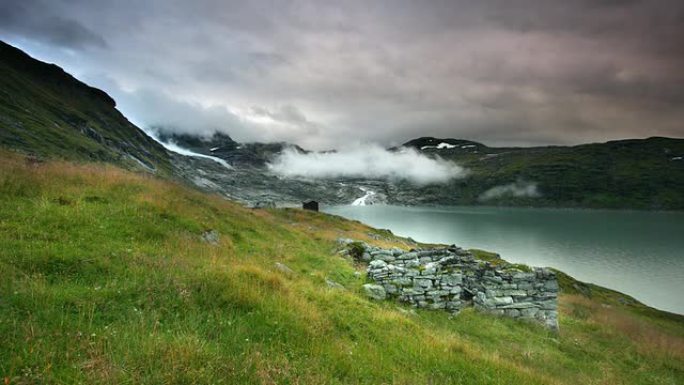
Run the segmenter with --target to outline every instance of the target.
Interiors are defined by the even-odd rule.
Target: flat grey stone
[[[341,290],[345,290],[345,287],[342,285],[328,278],[326,278],[325,281],[328,287],[335,289]]]
[[[375,284],[364,284],[363,289],[366,295],[370,298],[374,300],[385,300],[387,295],[385,290],[382,286]]]
[[[494,302],[497,306],[503,306],[513,304],[513,300],[512,297],[508,296],[503,296],[505,297],[497,297],[493,298]]]
[[[214,245],[218,245],[219,241],[219,234],[217,230],[210,229],[205,231],[204,231],[201,236],[202,240],[207,243]]]
[[[284,264],[279,262],[276,262],[274,265],[276,269],[288,275],[293,275],[294,273],[294,271]]]
[[[518,303],[514,303],[509,305],[503,306],[501,307],[505,309],[510,308],[520,309],[531,308],[536,308],[540,307],[540,305],[530,302],[522,302]]]
[[[558,282],[555,280],[549,280],[544,284],[544,288],[545,290],[554,292],[558,291],[559,287]]]
[[[374,260],[369,263],[369,269],[378,269],[387,267],[387,263],[385,261],[379,260]]]

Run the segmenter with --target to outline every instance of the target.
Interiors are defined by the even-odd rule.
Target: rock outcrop
[[[559,288],[555,272],[547,268],[530,268],[509,264],[503,261],[495,264],[475,258],[469,251],[453,246],[443,248],[403,250],[399,249],[383,249],[348,240],[340,240],[357,260],[368,263],[367,274],[369,279],[376,283],[363,286],[366,294],[375,299],[392,298],[419,308],[437,309],[456,312],[465,307],[472,306],[479,310],[498,315],[536,321],[553,330],[558,330],[557,297]]]

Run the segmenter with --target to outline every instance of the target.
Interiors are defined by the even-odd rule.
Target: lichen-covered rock
[[[380,285],[374,284],[364,284],[363,287],[365,293],[368,297],[372,299],[381,301],[386,299],[387,295],[384,287]]]
[[[350,244],[354,242],[354,240],[347,238],[338,238],[337,241],[338,244],[342,245],[346,245]]]
[[[371,255],[367,252],[364,252],[361,257],[361,261],[364,262],[370,262],[372,259]]]
[[[345,290],[345,287],[342,285],[328,278],[326,278],[325,281],[328,287],[335,289],[341,290]]]
[[[204,242],[214,245],[218,245],[219,239],[219,235],[218,231],[211,229],[210,229],[203,232],[201,237]]]
[[[277,262],[274,264],[276,269],[287,275],[293,275],[294,273],[294,271],[284,264],[279,262]]]

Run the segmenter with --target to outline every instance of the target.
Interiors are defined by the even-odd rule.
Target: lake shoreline
[[[684,212],[599,209],[533,208],[486,206],[410,206],[372,205],[368,206],[324,206],[321,211],[355,220],[427,243],[456,244],[462,247],[483,249],[499,253],[507,261],[538,266],[549,266],[565,272],[579,280],[622,292],[653,308],[676,314],[684,314],[684,305],[675,294],[684,291],[684,285],[680,277],[684,275],[684,261],[679,255],[679,250],[684,250],[684,240],[679,240],[678,234],[684,233]]]

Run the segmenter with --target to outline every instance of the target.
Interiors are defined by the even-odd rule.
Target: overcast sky
[[[0,0],[0,38],[40,59],[56,63],[75,76],[112,94],[124,114],[140,126],[162,125],[189,132],[207,133],[219,129],[239,140],[287,140],[316,150],[354,142],[374,142],[390,146],[418,136],[466,138],[496,145],[568,144],[630,137],[665,136],[684,137],[684,0],[634,0],[352,1],[114,0]]]

